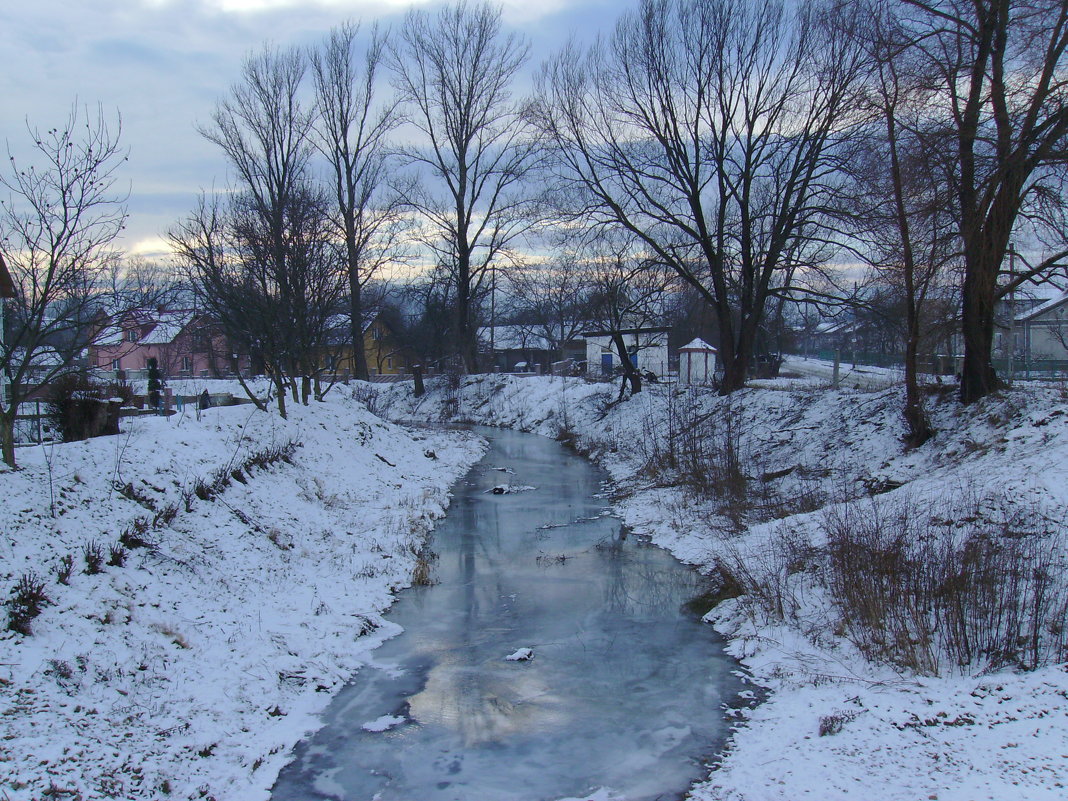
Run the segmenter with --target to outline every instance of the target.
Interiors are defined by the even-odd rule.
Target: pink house
[[[140,371],[138,377],[146,377],[149,359],[155,358],[163,378],[221,377],[249,373],[250,361],[248,357],[234,352],[225,338],[209,318],[191,310],[151,310],[131,313],[105,327],[89,350],[89,367],[107,371]]]

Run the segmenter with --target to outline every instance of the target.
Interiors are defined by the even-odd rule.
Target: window
[[[382,339],[382,332],[381,328],[376,325],[372,329],[372,340],[378,341]]]
[[[127,331],[125,335],[126,341],[131,342],[136,342],[138,339],[138,332],[135,328]]]
[[[114,359],[111,364],[112,370],[121,370],[121,359]]]
[[[393,369],[394,365],[393,361],[393,357],[387,357],[387,368],[392,369]]]
[[[182,371],[187,372],[192,372],[192,358],[189,356],[182,356]]]

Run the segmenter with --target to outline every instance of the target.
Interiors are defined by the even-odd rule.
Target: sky
[[[29,145],[27,122],[44,130],[65,122],[75,101],[95,114],[98,104],[112,121],[121,117],[121,142],[129,151],[129,160],[120,173],[122,191],[129,191],[129,220],[119,245],[126,253],[157,257],[167,252],[163,234],[192,209],[198,192],[227,185],[227,168],[220,151],[197,134],[196,126],[209,121],[213,108],[239,76],[242,60],[267,42],[280,46],[310,46],[321,40],[331,27],[346,19],[396,26],[409,7],[437,8],[435,0],[23,0],[7,0],[0,7],[0,46],[5,66],[0,72],[0,138],[9,154],[24,156]],[[525,34],[532,43],[531,71],[572,35],[587,39],[612,25],[620,10],[634,6],[637,0],[503,0],[505,27]]]

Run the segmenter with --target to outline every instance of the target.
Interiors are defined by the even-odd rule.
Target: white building
[[[617,332],[601,330],[583,332],[586,340],[587,375],[591,377],[599,375],[612,375],[620,362],[618,351],[612,335],[616,333],[622,336],[632,363],[641,371],[650,371],[660,378],[668,374],[668,327],[643,327],[638,328],[622,329]]]

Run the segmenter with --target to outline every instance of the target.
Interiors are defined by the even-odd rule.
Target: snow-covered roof
[[[12,278],[1,253],[0,256],[0,298],[13,298],[15,295],[15,290]]]
[[[705,352],[718,352],[716,348],[707,343],[699,337],[698,337],[683,347],[679,348],[680,352],[688,351]]]
[[[156,313],[153,327],[150,331],[138,340],[138,344],[153,345],[170,344],[192,320],[194,312],[183,309],[183,311],[165,311]]]
[[[123,344],[123,331],[121,327],[117,325],[108,325],[100,331],[94,340],[94,344],[98,346],[111,346]]]
[[[1062,292],[1061,294],[1038,305],[1026,312],[1016,315],[1014,319],[1019,322],[1025,322],[1038,317],[1050,311],[1060,305],[1068,302],[1068,292]]]
[[[520,325],[499,325],[497,326],[486,326],[479,329],[478,337],[488,348],[491,338],[495,350],[554,350],[553,344],[545,337],[532,331],[529,327]]]

